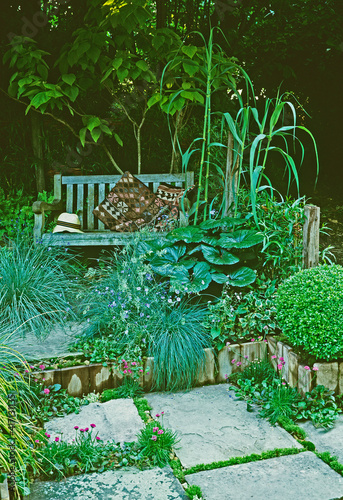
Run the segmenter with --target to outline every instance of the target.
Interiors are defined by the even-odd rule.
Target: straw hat
[[[79,218],[76,214],[65,213],[61,213],[58,218],[56,227],[53,229],[53,233],[62,232],[84,233],[81,230],[81,224]]]

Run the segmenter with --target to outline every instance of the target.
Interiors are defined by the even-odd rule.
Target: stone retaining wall
[[[282,372],[282,376],[291,386],[296,387],[303,394],[311,389],[316,385],[323,385],[339,394],[343,392],[343,363],[334,362],[330,363],[315,363],[314,366],[318,368],[317,372],[306,370],[290,347],[281,342],[277,342],[273,337],[268,337],[268,342],[253,342],[231,345],[222,349],[216,357],[214,349],[205,349],[206,360],[204,371],[198,375],[197,385],[214,384],[224,382],[230,374],[242,371],[252,360],[263,359],[268,356],[273,366],[277,371],[277,359],[272,359],[273,355],[284,358],[284,366]],[[109,363],[107,367],[100,364],[78,366],[33,373],[34,378],[44,379],[45,385],[59,384],[72,396],[81,397],[92,392],[101,392],[106,389],[119,387],[124,376]],[[140,384],[147,393],[152,390],[154,359],[150,357],[144,360],[143,373],[140,380]],[[316,372],[315,382],[313,379]]]

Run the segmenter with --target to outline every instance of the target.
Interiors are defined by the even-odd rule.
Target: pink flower
[[[143,369],[139,369],[139,372],[142,373],[143,371]]]
[[[307,370],[311,370],[309,366],[304,366],[304,369]]]
[[[90,425],[91,428],[95,428],[96,426],[97,425],[93,423],[91,424]]]
[[[233,364],[237,361],[234,359],[230,362]]]
[[[29,369],[28,371],[26,368],[25,373],[29,373]]]
[[[158,431],[159,436],[160,435],[164,433],[165,432],[161,429],[159,430]]]
[[[49,435],[46,431],[45,436],[48,438],[50,438],[50,433]]]
[[[276,359],[278,357],[276,355],[272,355],[271,357],[272,359]]]
[[[74,429],[77,430],[79,429],[79,426],[74,426]]]
[[[253,338],[252,337],[251,342],[254,342],[256,340]]]
[[[159,427],[154,427],[153,430],[153,432],[157,432],[159,429]]]
[[[162,410],[161,415],[164,415],[164,411],[163,412]]]
[[[89,430],[89,428],[87,427],[83,430],[86,432],[90,431]]]
[[[123,373],[126,374],[127,374],[127,370],[124,370]]]
[[[238,366],[238,367],[242,365],[242,362],[237,362],[236,366]]]
[[[132,370],[130,369],[128,369],[128,373],[131,374],[132,374]]]
[[[280,361],[284,361],[284,358],[282,357],[279,358]]]
[[[277,368],[281,370],[283,367],[283,365],[282,364],[278,364],[277,367]]]
[[[286,382],[282,382],[282,385],[286,385]]]
[[[157,436],[155,435],[154,434],[151,438],[151,440],[156,441],[157,440]]]
[[[158,419],[161,415],[160,414],[156,414],[156,416]]]
[[[246,359],[248,359],[248,355],[247,355],[243,357]]]
[[[264,339],[264,342],[267,343],[269,341],[266,339]]]
[[[37,440],[35,440],[35,443],[39,443],[40,442],[37,438]]]
[[[136,362],[132,362],[131,364],[132,366],[136,366],[137,363]]]
[[[311,369],[313,369],[313,371],[318,371],[319,369],[319,368],[315,366]]]
[[[101,438],[97,436],[96,437],[95,439],[97,440],[101,440]]]
[[[45,388],[43,392],[46,394],[49,394],[50,392],[51,391],[47,388]]]
[[[30,366],[30,369],[34,369],[34,366]]]
[[[55,442],[59,442],[59,437],[55,437]]]
[[[41,364],[40,366],[39,364],[39,368],[42,370],[46,369],[45,368],[45,365]]]
[[[225,376],[225,379],[228,379],[229,375],[228,377],[228,374],[225,374],[224,378]]]
[[[85,432],[85,429],[80,428],[80,432]]]

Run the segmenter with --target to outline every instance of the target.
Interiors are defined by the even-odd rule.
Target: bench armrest
[[[34,202],[32,206],[32,210],[34,214],[34,228],[33,230],[34,244],[40,243],[44,229],[45,219],[45,211],[59,211],[57,210],[63,211],[63,204],[61,200],[55,199],[52,203],[48,203],[44,201],[38,201]]]
[[[59,210],[63,210],[62,200],[57,200],[57,199],[52,202],[53,203],[48,203],[44,201],[35,201],[32,206],[32,211],[36,214],[42,214],[46,211],[50,211],[48,210],[54,211]]]

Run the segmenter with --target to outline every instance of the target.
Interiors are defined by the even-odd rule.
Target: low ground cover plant
[[[343,313],[343,268],[339,265],[321,265],[310,269],[303,270],[284,281],[278,288],[276,296],[277,319],[284,336],[289,339],[291,345],[301,346],[304,351],[320,360],[331,361],[343,356],[343,339],[342,335]]]
[[[218,350],[222,349],[228,340],[231,343],[246,341],[254,337],[262,336],[264,339],[267,334],[273,334],[277,328],[276,317],[276,309],[274,300],[276,289],[276,284],[275,280],[264,280],[258,278],[253,286],[245,288],[241,291],[235,291],[231,289],[224,288],[220,298],[212,301],[209,305],[209,315],[206,323],[210,331],[214,347]]]
[[[268,360],[254,360],[241,372],[228,377],[229,381],[233,381],[236,385],[234,389],[238,398],[246,401],[248,411],[253,411],[253,405],[257,405],[261,408],[259,412],[262,417],[266,418],[274,425],[284,418],[294,420],[311,420],[314,426],[328,428],[333,426],[335,420],[342,411],[333,391],[328,390],[324,386],[318,385],[310,392],[306,392],[304,398],[282,378],[282,373],[285,362],[283,357],[272,356],[277,362],[277,373],[273,368]]]

